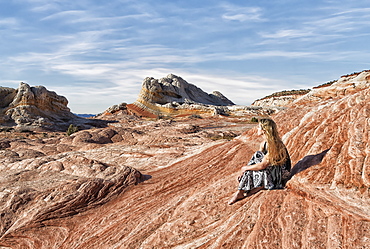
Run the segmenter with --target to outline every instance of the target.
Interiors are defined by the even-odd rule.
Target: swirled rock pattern
[[[344,92],[340,88],[352,87],[351,82],[356,84],[358,78],[351,75],[352,79],[342,79],[346,86],[335,84],[315,90],[315,95],[303,97],[291,107],[273,116],[279,127],[294,164],[301,165],[303,170],[297,170],[284,190],[260,191],[230,206],[226,204],[237,186],[238,169],[247,163],[261,140],[256,134],[255,125],[232,117],[210,117],[203,119],[186,119],[147,121],[126,118],[108,128],[78,132],[67,138],[56,137],[8,140],[3,143],[2,173],[6,172],[1,181],[2,191],[1,216],[2,232],[0,246],[15,248],[215,248],[370,248],[370,180],[369,150],[370,90],[366,87]],[[233,139],[211,139],[211,134],[232,132],[237,136]],[[46,149],[51,145],[67,152],[56,153]],[[149,175],[150,179],[135,185],[139,178]],[[122,187],[115,187],[121,176],[125,176]],[[72,212],[72,206],[76,206],[77,212]],[[52,205],[53,201],[63,205]],[[12,154],[16,159],[9,161]],[[140,170],[141,176],[133,168]]]

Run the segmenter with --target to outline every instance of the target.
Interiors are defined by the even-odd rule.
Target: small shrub
[[[19,132],[24,133],[34,133],[34,132],[26,128],[21,128],[19,131]]]
[[[73,133],[78,132],[78,127],[73,125],[74,124],[70,124],[68,128],[66,133],[68,137],[69,136],[73,134]]]
[[[197,114],[193,114],[189,116],[189,118],[194,119],[201,119],[203,118],[199,115]]]
[[[172,117],[170,116],[160,114],[159,116],[158,114],[157,120],[172,120]]]
[[[257,123],[258,121],[259,120],[255,117],[252,117],[251,120],[252,123]]]
[[[337,80],[333,80],[328,82],[315,87],[312,88],[314,89],[321,88],[329,86],[336,82],[337,82]]]
[[[3,127],[5,128],[0,128],[0,132],[10,132],[14,130],[14,128],[8,127]]]

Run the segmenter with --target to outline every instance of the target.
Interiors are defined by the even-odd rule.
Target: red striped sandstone
[[[122,132],[117,127],[112,129],[123,138],[120,142],[100,144],[83,139],[82,133],[58,142],[54,146],[68,146],[76,152],[58,153],[38,158],[35,162],[28,159],[2,164],[2,172],[15,172],[11,177],[2,176],[1,183],[7,182],[6,188],[2,184],[2,235],[0,245],[15,248],[272,248],[370,248],[370,200],[369,196],[370,182],[369,146],[370,89],[357,87],[359,78],[342,80],[344,86],[334,83],[331,87],[317,89],[315,94],[303,98],[292,107],[277,114],[274,118],[278,123],[294,164],[307,155],[314,155],[330,148],[322,162],[299,173],[290,180],[286,190],[262,191],[231,206],[225,204],[236,187],[237,170],[246,163],[259,142],[253,129],[230,141],[223,140],[213,141],[201,134],[210,130],[205,127],[225,123],[224,130],[233,129],[240,132],[238,124],[226,124],[229,118],[185,121],[189,124],[201,126],[202,130],[194,133],[181,133],[179,123],[170,121],[121,123]],[[137,185],[129,184],[117,195],[110,191],[118,182],[109,179],[125,175],[125,165],[136,167],[143,173],[151,175],[151,179]],[[111,133],[98,130],[91,137],[103,136],[112,140]],[[42,146],[34,141],[23,141],[34,146],[23,147],[40,151]],[[369,80],[367,75],[358,75],[366,86]],[[92,150],[85,150],[89,143],[99,147]],[[11,147],[6,149],[9,153],[17,151]],[[57,203],[67,203],[66,207]],[[41,180],[44,185],[37,185]]]

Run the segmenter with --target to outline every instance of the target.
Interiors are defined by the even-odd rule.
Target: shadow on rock
[[[152,176],[150,175],[141,174],[140,178],[139,178],[137,183],[140,183],[148,180],[152,178]]]
[[[306,156],[299,161],[299,162],[295,164],[291,171],[290,175],[288,179],[289,180],[295,175],[298,173],[303,171],[309,168],[322,162],[322,161],[324,157],[330,149],[330,148],[326,150],[325,150],[318,154],[314,155],[310,155]]]

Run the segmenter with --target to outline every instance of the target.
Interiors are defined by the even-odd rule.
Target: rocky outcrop
[[[277,92],[263,98],[257,100],[252,103],[252,106],[269,107],[286,107],[290,104],[297,99],[298,99],[309,92],[311,91],[309,89],[305,90],[300,89],[302,90],[297,90],[285,91]]]
[[[274,96],[257,100],[252,103],[252,106],[269,107],[285,107],[287,106],[297,99],[303,96],[301,95],[289,95],[285,96]]]
[[[147,101],[151,103],[155,103],[163,105],[175,102],[180,105],[186,103],[197,103],[202,104],[222,106],[229,105],[235,105],[219,92],[215,92],[208,94],[203,91],[199,88],[194,85],[187,82],[180,77],[170,74],[166,77],[158,80],[153,78],[146,78],[142,85],[142,91],[139,96],[139,100],[141,99]]]
[[[125,103],[121,103],[116,105],[111,106],[102,113],[97,115],[98,116],[105,115],[109,115],[122,111],[120,112],[125,112],[123,113],[127,114],[127,104]]]
[[[226,106],[233,105],[235,104],[219,92],[216,91],[210,94],[207,93],[194,85],[187,82],[180,77],[170,74],[166,77],[158,80],[150,77],[145,78],[143,82],[141,91],[135,103],[138,107],[155,114],[172,114],[195,113],[213,113],[218,114],[227,112]]]
[[[28,84],[21,82],[18,89],[0,87],[0,124],[4,126],[14,126],[19,129],[32,130],[38,129],[61,130],[66,130],[71,123],[82,128],[89,128],[95,125],[105,125],[101,122],[82,119],[73,114],[67,106],[68,102],[66,98],[46,89],[45,87],[41,86],[30,87]]]
[[[334,80],[308,90],[295,90],[278,92],[273,94],[257,100],[252,103],[252,106],[269,107],[287,107],[293,104],[293,106],[301,104],[306,104],[309,102],[315,104],[323,100],[340,98],[346,95],[355,93],[369,87],[370,85],[370,70],[364,70],[364,71],[341,76],[338,80]]]
[[[366,70],[361,72],[343,76],[337,80],[325,87],[315,88],[307,94],[293,103],[294,106],[300,105],[304,105],[310,103],[316,104],[316,103],[324,101],[333,100],[339,99],[349,95],[352,95],[358,92],[370,87],[370,70]]]

